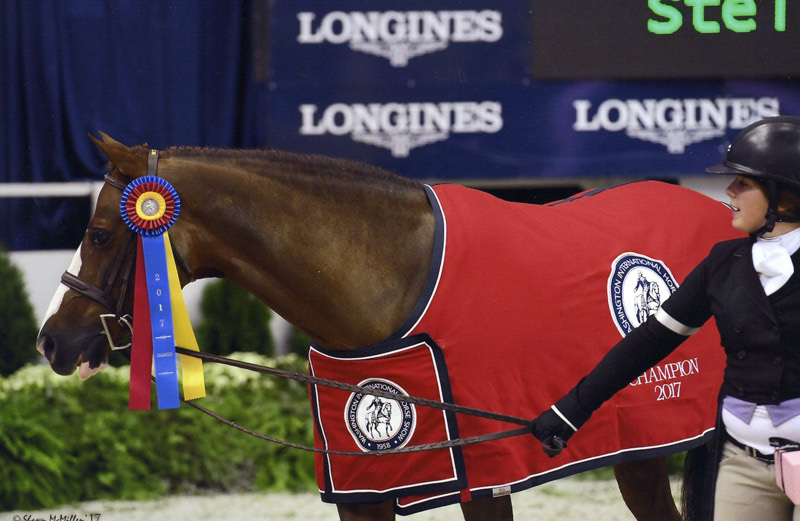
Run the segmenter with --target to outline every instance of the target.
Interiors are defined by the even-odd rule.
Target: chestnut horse
[[[181,286],[203,277],[224,277],[244,287],[326,349],[349,350],[378,343],[393,333],[410,314],[422,293],[434,249],[434,215],[422,184],[361,163],[316,156],[277,152],[178,148],[162,151],[157,173],[175,187],[183,202],[180,217],[169,232],[173,248],[178,255]],[[132,291],[123,291],[126,267],[130,262],[129,232],[119,214],[121,190],[129,181],[148,173],[148,149],[144,146],[129,148],[101,133],[102,141],[93,138],[112,166],[71,270],[89,291],[61,290],[44,323],[36,344],[55,372],[67,376],[80,366],[82,376],[88,377],[104,365],[109,347],[97,317],[102,314],[132,312]],[[671,493],[664,458],[616,464],[615,472],[624,500],[637,520],[680,520]],[[463,502],[461,506],[466,521],[513,519],[510,496]],[[339,504],[338,511],[341,520],[394,520],[392,500],[374,504]],[[110,325],[112,339],[117,342],[127,333],[121,325]]]

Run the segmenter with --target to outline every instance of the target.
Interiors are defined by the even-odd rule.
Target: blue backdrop
[[[0,127],[0,182],[33,182],[101,179],[104,160],[86,135],[100,129],[126,144],[268,147],[357,158],[418,179],[454,181],[560,179],[595,176],[671,176],[698,174],[719,158],[734,135],[753,119],[779,114],[800,114],[799,54],[758,47],[760,41],[800,49],[800,5],[787,3],[783,30],[772,27],[773,12],[762,10],[752,18],[758,30],[736,34],[721,22],[719,35],[698,34],[689,20],[694,11],[677,1],[685,22],[671,35],[648,33],[648,20],[665,21],[644,6],[628,13],[623,24],[613,10],[598,12],[596,3],[582,0],[557,20],[560,4],[551,0],[201,0],[5,0],[0,6],[0,113],[5,120]],[[89,216],[87,200],[0,199],[0,241],[13,249],[74,248]],[[725,50],[727,42],[772,52],[762,69],[726,70],[725,77],[701,78],[705,41]],[[696,49],[688,79],[681,79],[679,59],[663,74],[635,49],[662,49],[661,57]],[[639,67],[620,68],[614,42],[636,42],[625,56]],[[588,26],[595,42],[610,34],[607,45],[570,45],[581,38]],[[707,21],[723,21],[717,6],[702,12]],[[596,56],[568,55],[573,48],[594,51]],[[556,58],[571,61],[562,71]]]
[[[105,161],[86,134],[100,130],[129,145],[146,142],[157,148],[176,144],[250,147],[264,144],[263,101],[259,103],[259,85],[251,80],[247,4],[236,2],[200,2],[196,0],[172,0],[168,2],[148,0],[6,0],[0,8],[0,73],[3,83],[0,93],[0,113],[5,120],[0,127],[1,182],[32,182],[101,179]],[[0,241],[15,250],[48,247],[75,248],[89,216],[87,200],[0,199]]]

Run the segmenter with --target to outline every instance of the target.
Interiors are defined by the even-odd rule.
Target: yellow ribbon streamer
[[[188,313],[183,296],[176,265],[168,234],[164,232],[164,239],[167,257],[168,273],[173,319],[173,323],[176,346],[182,347],[195,351],[199,351],[199,347],[190,322]],[[184,355],[180,355],[184,399],[190,400],[206,397],[202,360]]]

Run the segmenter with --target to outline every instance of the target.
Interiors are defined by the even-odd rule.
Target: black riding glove
[[[557,412],[552,408],[545,411],[532,422],[532,434],[543,444],[542,449],[548,456],[553,457],[560,454],[561,450],[567,446],[567,441],[589,418],[592,412],[587,412],[580,404],[576,398],[577,386],[553,405]]]

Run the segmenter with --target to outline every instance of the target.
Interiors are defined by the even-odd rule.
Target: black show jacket
[[[707,321],[712,314],[715,318],[727,359],[721,393],[759,404],[774,404],[787,399],[800,397],[800,272],[800,251],[791,257],[796,270],[786,284],[770,296],[765,295],[752,261],[752,239],[744,238],[719,243],[713,247],[710,253],[687,277],[681,286],[663,305],[663,310],[680,322],[689,326],[698,327]]]

